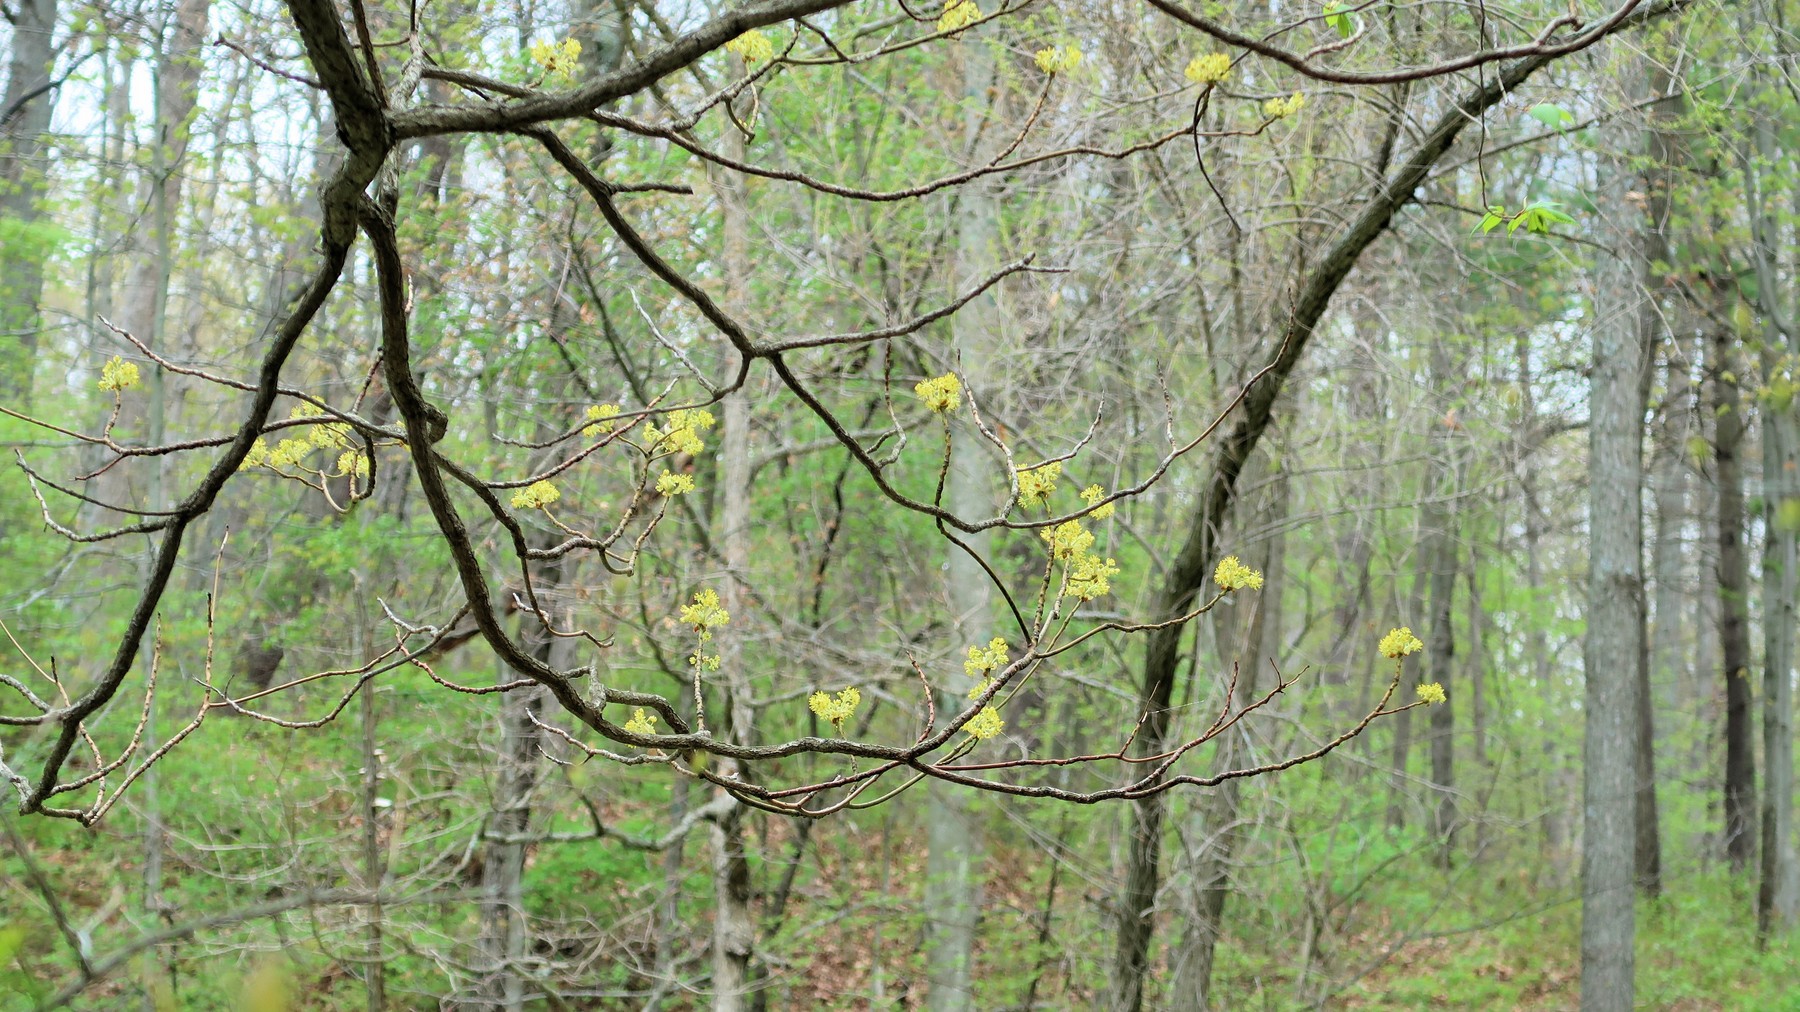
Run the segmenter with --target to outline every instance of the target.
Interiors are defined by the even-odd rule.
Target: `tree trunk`
[[[1241,781],[1229,780],[1198,800],[1196,814],[1179,832],[1188,879],[1182,894],[1183,935],[1170,959],[1168,1006],[1185,1009],[1208,1009],[1217,944],[1223,932],[1223,913],[1232,889],[1231,868],[1243,834]],[[1215,610],[1215,636],[1220,662],[1237,665],[1237,685],[1232,703],[1241,708],[1257,697],[1260,673],[1271,660],[1279,663],[1283,644],[1281,616],[1285,538],[1278,533],[1263,545],[1252,565],[1264,572],[1264,588],[1254,595],[1239,593],[1233,606]],[[1236,768],[1255,760],[1245,727],[1231,728],[1222,739],[1215,764],[1221,769]],[[1271,491],[1272,506],[1256,516],[1278,530],[1288,514],[1290,502],[1286,480],[1277,478]]]
[[[1768,203],[1767,183],[1751,162],[1746,173],[1752,189],[1756,275],[1765,328],[1762,358],[1765,395],[1758,399],[1761,405],[1765,535],[1762,563],[1764,656],[1762,732],[1766,780],[1761,813],[1761,859],[1757,909],[1759,942],[1766,943],[1771,935],[1791,931],[1800,912],[1800,865],[1795,852],[1793,798],[1795,776],[1792,732],[1796,626],[1800,624],[1795,598],[1800,589],[1800,407],[1781,359],[1800,355],[1800,330],[1794,322],[1797,303],[1787,299],[1780,256],[1792,249],[1793,231],[1783,244],[1781,227]],[[1764,164],[1777,164],[1773,128],[1766,117],[1758,120],[1755,130],[1758,152]],[[1793,279],[1794,263],[1790,261],[1785,277]],[[1800,187],[1793,188],[1794,199],[1800,202]]]
[[[523,870],[530,845],[525,841],[531,825],[534,798],[540,779],[541,734],[534,719],[541,713],[546,689],[533,685],[504,694],[500,717],[502,734],[491,814],[488,819],[482,869],[479,948],[483,961],[479,1009],[518,1012],[524,1008],[525,983],[519,969],[526,955],[528,936],[523,894]],[[537,626],[536,616],[524,615],[521,640],[536,660],[554,664],[553,649],[563,643]],[[540,592],[561,580],[560,560],[548,563],[535,570],[532,577]],[[503,681],[511,680],[512,672],[500,665],[497,676]]]
[[[1800,575],[1800,487],[1800,418],[1792,401],[1783,409],[1772,404],[1765,407],[1763,433],[1766,535],[1763,558],[1763,630],[1764,634],[1763,709],[1763,738],[1766,778],[1761,818],[1761,871],[1758,900],[1759,938],[1793,930],[1800,907],[1800,871],[1797,867],[1794,836],[1793,689],[1795,676],[1795,631],[1800,619],[1795,603]]]
[[[39,307],[49,246],[38,226],[48,166],[40,161],[45,150],[39,138],[48,130],[57,89],[49,88],[54,61],[53,36],[57,13],[56,0],[20,0],[10,5],[11,51],[0,114],[12,113],[0,126],[0,226],[6,241],[0,243],[0,363],[0,404],[29,405],[38,347]]]
[[[1749,679],[1750,649],[1748,613],[1748,580],[1744,530],[1744,492],[1740,458],[1744,434],[1737,371],[1742,366],[1731,353],[1736,336],[1716,324],[1711,335],[1712,350],[1711,375],[1716,420],[1715,451],[1718,492],[1718,581],[1720,608],[1719,635],[1724,675],[1726,760],[1723,790],[1725,852],[1734,870],[1743,873],[1753,861],[1757,844],[1751,686]]]
[[[1456,697],[1453,682],[1455,643],[1453,611],[1459,556],[1458,512],[1449,499],[1460,483],[1460,456],[1454,410],[1431,422],[1430,453],[1421,522],[1424,529],[1421,546],[1429,572],[1429,619],[1424,660],[1425,680],[1443,685],[1446,697],[1444,703],[1430,707],[1429,747],[1433,786],[1438,795],[1433,829],[1439,842],[1438,864],[1450,867],[1457,818],[1454,779],[1454,708]],[[1462,371],[1452,360],[1444,340],[1433,341],[1429,361],[1433,390],[1442,393],[1452,389]]]
[[[928,786],[928,841],[925,925],[930,1009],[934,1012],[966,1012],[973,1009],[973,966],[977,922],[982,902],[981,869],[984,838],[970,791],[933,781]],[[958,288],[966,287],[998,263],[996,203],[991,183],[982,181],[960,193],[955,275]],[[952,642],[959,646],[984,643],[991,637],[990,588],[986,573],[967,551],[949,546],[947,600],[955,631]],[[949,510],[963,517],[987,516],[995,507],[984,442],[967,424],[954,425],[946,497]],[[976,396],[989,395],[988,367],[1003,320],[991,289],[971,301],[950,322],[967,389]],[[968,107],[967,137],[974,139],[991,102],[990,91],[997,69],[986,47],[964,48],[963,88]],[[938,712],[955,712],[972,682],[956,666],[939,687]],[[988,536],[961,535],[971,551],[986,555]]]
[[[745,592],[750,557],[751,395],[742,388],[724,398],[720,449],[718,535],[727,574],[720,596],[733,621],[718,632],[716,640],[725,692],[724,736],[734,744],[752,744],[752,692],[742,656],[750,599]],[[744,805],[734,802],[713,824],[715,910],[712,941],[713,985],[712,1008],[718,1012],[741,1012],[749,1006],[752,983],[751,962],[755,941],[751,878],[744,837]],[[713,174],[721,208],[727,309],[743,319],[751,270],[743,177],[723,168]],[[725,777],[749,777],[751,770],[733,760],[721,759],[719,771]],[[730,130],[726,150],[733,158],[743,158],[743,135]]]
[[[1582,859],[1582,1012],[1628,1012],[1633,1008],[1635,915],[1633,877],[1637,814],[1636,778],[1639,725],[1637,698],[1642,643],[1641,508],[1643,412],[1641,376],[1643,348],[1635,310],[1640,264],[1633,226],[1613,229],[1617,255],[1603,255],[1597,269],[1591,322],[1593,351],[1589,425],[1590,551],[1584,654],[1585,691],[1584,808]],[[1630,174],[1616,164],[1609,190],[1624,190]],[[1621,192],[1613,208],[1628,207]]]

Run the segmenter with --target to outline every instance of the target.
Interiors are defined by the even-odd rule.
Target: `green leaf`
[[[1356,26],[1354,19],[1347,12],[1351,9],[1345,4],[1332,0],[1323,6],[1324,20],[1328,27],[1335,29],[1342,38],[1348,38],[1353,34]]]
[[[1542,103],[1531,107],[1526,111],[1527,115],[1543,124],[1546,128],[1555,129],[1573,122],[1575,118],[1572,113],[1560,106],[1550,103]]]
[[[1483,234],[1487,234],[1500,225],[1505,219],[1505,211],[1499,204],[1489,208],[1478,226],[1478,231]]]

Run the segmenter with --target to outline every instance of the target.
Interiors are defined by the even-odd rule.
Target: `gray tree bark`
[[[1732,352],[1738,336],[1716,323],[1712,328],[1710,369],[1715,421],[1715,452],[1718,510],[1717,535],[1718,547],[1719,635],[1726,707],[1726,758],[1723,787],[1725,852],[1734,870],[1742,872],[1753,862],[1757,844],[1752,700],[1749,676],[1750,654],[1747,559],[1744,540],[1745,506],[1741,456],[1744,442],[1743,405],[1736,373],[1743,365]]]
[[[57,0],[19,0],[11,5],[12,36],[5,88],[0,102],[0,170],[0,221],[6,224],[8,240],[0,245],[0,363],[0,403],[29,404],[38,346],[39,308],[44,278],[45,248],[33,235],[43,215],[41,206],[47,165],[40,161],[44,150],[40,137],[48,130],[57,90],[51,86],[54,59],[53,36],[57,14]]]
[[[720,598],[733,621],[715,635],[725,693],[724,735],[735,744],[751,744],[754,719],[751,688],[741,655],[750,598],[745,592],[750,555],[751,395],[741,388],[724,399],[720,450],[718,536],[727,573]],[[719,790],[719,800],[729,805],[713,825],[715,907],[712,944],[713,969],[712,1006],[716,1012],[740,1012],[749,1006],[752,986],[751,963],[755,940],[751,879],[743,831],[744,806]],[[721,208],[727,309],[742,318],[751,272],[747,213],[742,175],[722,168],[712,173]],[[749,769],[729,759],[721,761],[721,776],[749,776]],[[743,158],[743,136],[732,130],[726,150],[731,157]]]
[[[1231,872],[1243,831],[1241,780],[1230,780],[1196,801],[1194,816],[1180,829],[1179,840],[1186,879],[1181,894],[1182,937],[1170,955],[1168,1004],[1179,1009],[1211,1008],[1211,978],[1224,925],[1223,914],[1232,889]],[[1279,664],[1283,647],[1281,601],[1286,538],[1279,533],[1265,542],[1249,563],[1265,574],[1262,591],[1235,595],[1237,600],[1214,611],[1214,640],[1221,663],[1236,664],[1237,684],[1232,703],[1241,708],[1256,698],[1262,671],[1272,659]],[[1219,768],[1236,768],[1255,759],[1247,731],[1241,724],[1225,734],[1215,760]],[[1270,506],[1256,515],[1278,529],[1289,513],[1290,501],[1286,479],[1277,478],[1270,490]]]
[[[1782,358],[1800,355],[1800,324],[1795,323],[1800,300],[1789,300],[1781,278],[1794,278],[1792,260],[1783,272],[1782,254],[1792,255],[1793,231],[1784,236],[1768,199],[1768,181],[1751,161],[1746,174],[1752,192],[1753,234],[1759,305],[1765,325],[1762,359],[1765,393],[1761,398],[1763,495],[1765,524],[1762,566],[1764,660],[1762,726],[1765,779],[1761,813],[1761,856],[1757,908],[1759,941],[1766,944],[1771,935],[1792,931],[1800,914],[1800,863],[1795,852],[1793,714],[1796,627],[1800,622],[1795,600],[1800,591],[1800,401],[1788,387],[1784,397],[1776,386],[1784,380]],[[1754,135],[1762,164],[1774,164],[1777,154],[1773,125],[1764,117],[1758,121]],[[1800,205],[1800,186],[1793,186],[1790,198]]]
[[[1584,807],[1582,861],[1582,1012],[1628,1012],[1633,1007],[1635,915],[1634,860],[1636,839],[1639,663],[1642,655],[1641,491],[1644,402],[1641,378],[1644,344],[1638,331],[1637,296],[1641,283],[1636,226],[1619,224],[1610,235],[1617,255],[1600,254],[1591,320],[1593,359],[1589,420],[1590,550],[1584,653],[1585,692]],[[1623,191],[1630,175],[1623,165],[1612,166],[1608,191]],[[1628,207],[1620,192],[1613,208]]]
[[[1453,613],[1459,558],[1458,512],[1450,499],[1460,482],[1460,455],[1454,411],[1431,421],[1430,451],[1421,521],[1423,532],[1420,548],[1428,571],[1429,615],[1424,662],[1424,680],[1443,685],[1446,701],[1429,709],[1429,749],[1433,784],[1438,797],[1434,815],[1434,832],[1439,842],[1438,863],[1447,868],[1451,863],[1457,816],[1454,775],[1454,708],[1457,697],[1453,684],[1455,641]],[[1433,390],[1443,392],[1453,389],[1462,370],[1444,341],[1439,339],[1430,346],[1430,370]]]

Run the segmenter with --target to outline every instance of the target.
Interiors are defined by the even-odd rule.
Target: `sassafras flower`
[[[1226,557],[1219,562],[1215,570],[1214,579],[1221,590],[1229,592],[1240,588],[1259,589],[1263,586],[1263,577],[1261,573],[1245,565],[1235,555]]]
[[[1004,722],[993,706],[986,706],[964,726],[964,730],[977,740],[986,740],[1000,734],[1004,728]]]
[[[915,385],[915,393],[930,411],[938,414],[954,410],[960,398],[961,390],[961,380],[953,373],[948,373],[941,376],[925,380]]]
[[[1221,82],[1227,77],[1231,68],[1231,61],[1228,55],[1221,53],[1213,53],[1195,57],[1186,67],[1183,75],[1196,84],[1204,84]]]
[[[1400,627],[1392,630],[1381,639],[1378,648],[1383,656],[1396,659],[1410,655],[1422,649],[1424,644],[1416,637],[1408,627]]]

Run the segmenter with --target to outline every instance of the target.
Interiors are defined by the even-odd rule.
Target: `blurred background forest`
[[[1791,722],[1800,495],[1800,4],[1745,2],[1023,2],[460,0],[384,5],[297,0],[4,0],[0,154],[1,674],[0,1006],[7,1009],[1632,1008],[1685,1009],[1800,1009]],[[363,230],[274,380],[263,363],[336,241],[320,225],[361,206]],[[960,712],[958,734],[857,796],[844,785],[882,762],[837,740],[906,746]],[[658,66],[580,107],[509,119],[534,99]],[[411,377],[444,423],[426,448],[392,354],[397,312]],[[418,461],[444,459],[468,529],[461,552]],[[796,747],[751,761],[674,733],[700,706],[719,741]],[[1223,594],[1212,576],[1230,555],[1263,581]],[[1092,508],[1069,552],[1043,521]],[[329,190],[366,160],[367,204]],[[1377,647],[1398,626],[1424,647],[1396,660]],[[1311,757],[1277,772],[1161,787]],[[476,110],[450,126],[408,108]]]

